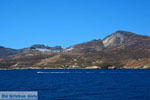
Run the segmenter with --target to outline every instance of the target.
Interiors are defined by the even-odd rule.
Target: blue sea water
[[[0,91],[38,91],[38,96],[39,100],[150,100],[150,70],[129,70],[121,69],[109,70],[105,69],[103,70],[95,69],[91,70],[89,69],[85,70],[81,69],[61,69],[45,70],[40,69],[36,70],[0,70]]]

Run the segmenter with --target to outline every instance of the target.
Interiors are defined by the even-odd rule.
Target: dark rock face
[[[39,48],[44,49],[50,49],[50,47],[40,44],[34,44],[36,45],[32,45],[32,46],[28,48],[33,49]]]

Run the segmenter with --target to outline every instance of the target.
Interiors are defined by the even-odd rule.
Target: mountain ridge
[[[93,40],[86,42],[74,45],[67,48],[63,48],[60,46],[51,47],[40,44],[36,44],[31,46],[27,48],[17,50],[3,47],[0,47],[0,68],[5,69],[15,69],[42,68],[140,68],[150,68],[150,37],[148,36],[141,35],[126,31],[119,30],[109,35],[105,38],[103,40],[99,39],[97,40]],[[9,51],[9,53],[6,52]]]
[[[83,43],[79,43],[72,46],[79,45],[84,43],[87,43],[92,41],[97,41],[100,40],[100,41],[103,41],[109,37],[113,35],[118,34],[118,33],[124,34],[125,35],[129,37],[131,34],[132,36],[138,35],[138,36],[145,36],[145,37],[150,37],[150,36],[142,35],[141,34],[136,34],[132,32],[124,31],[124,30],[118,30],[105,37],[104,39],[98,39],[98,40],[95,39],[90,41],[84,42]],[[45,48],[55,48],[55,47],[60,47],[61,49],[66,49],[69,48],[69,47],[63,48],[61,46],[57,45],[58,46],[50,47],[50,46],[46,46],[44,44],[34,44],[30,46],[25,48],[31,48],[35,46],[41,46],[41,47],[43,46],[43,47],[45,47]],[[21,50],[24,49],[24,48],[21,48],[21,49],[14,49],[14,48],[9,48],[9,49],[13,49],[13,50]],[[3,48],[8,48],[8,47],[0,46],[1,49],[3,47]],[[71,47],[71,46],[70,47]]]

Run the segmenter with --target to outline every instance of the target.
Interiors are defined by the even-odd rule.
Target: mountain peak
[[[124,36],[129,36],[134,35],[136,34],[131,32],[120,30],[119,30],[115,32],[110,35],[116,34],[120,34]]]
[[[30,49],[43,48],[48,48],[46,49],[51,48],[42,44],[35,44],[31,46]]]
[[[121,44],[126,40],[135,35],[134,33],[126,31],[119,30],[106,37],[103,41],[103,43],[105,47],[119,45],[117,44]]]

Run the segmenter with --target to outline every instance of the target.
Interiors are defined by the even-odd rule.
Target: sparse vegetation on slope
[[[8,69],[29,68],[87,68],[85,69],[94,68],[106,69],[108,68],[112,69],[117,68],[150,68],[150,37],[148,36],[138,35],[130,32],[122,31],[116,31],[116,32],[108,36],[103,40],[94,40],[87,42],[75,45],[65,49],[63,49],[59,46],[54,47],[50,47],[42,45],[34,45],[28,48],[17,50],[0,47],[0,68],[4,69]]]

